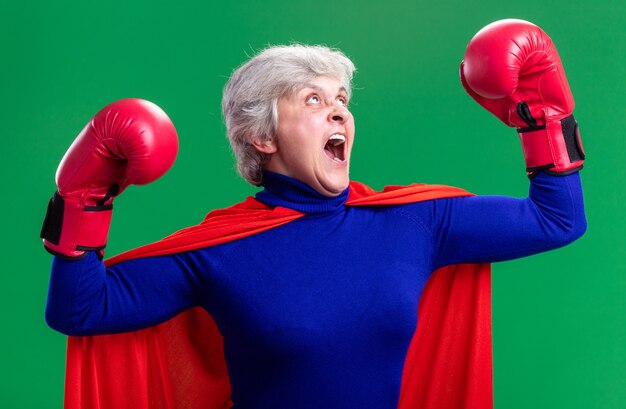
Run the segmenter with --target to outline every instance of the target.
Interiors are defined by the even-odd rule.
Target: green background
[[[342,49],[358,65],[352,108],[357,127],[351,177],[377,187],[414,182],[443,183],[462,187],[476,193],[526,196],[528,184],[516,135],[474,102],[464,92],[456,74],[467,43],[476,31],[493,20],[512,17],[530,20],[545,29],[557,45],[577,103],[576,112],[588,157],[583,173],[589,229],[586,235],[571,246],[525,259],[495,264],[493,278],[495,408],[626,408],[626,356],[624,232],[624,195],[626,32],[623,23],[625,1],[572,2],[565,0],[427,2],[402,0],[289,2],[283,1],[194,2],[136,1],[78,2],[41,0],[20,5],[6,1],[0,7],[0,35],[2,62],[0,66],[0,135],[5,145],[2,156],[2,257],[6,264],[0,275],[0,408],[58,408],[62,407],[65,337],[49,329],[43,320],[50,261],[38,237],[48,199],[55,190],[54,175],[59,161],[77,133],[98,109],[116,99],[136,96],[154,101],[167,111],[179,130],[180,146],[179,158],[169,173],[152,185],[130,188],[118,199],[107,252],[108,256],[157,239],[181,227],[197,223],[208,210],[233,204],[256,191],[236,176],[220,114],[221,89],[232,70],[265,45],[294,42],[321,43]]]

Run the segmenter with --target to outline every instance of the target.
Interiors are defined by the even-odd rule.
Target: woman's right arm
[[[159,107],[148,101],[132,98],[113,102],[102,109],[88,122],[67,151],[56,173],[57,191],[49,203],[41,234],[45,248],[56,256],[53,262],[46,317],[50,326],[66,334],[87,335],[131,330],[161,322],[190,306],[196,305],[197,281],[183,254],[156,259],[135,260],[107,269],[97,256],[106,245],[114,198],[130,184],[145,184],[155,180],[166,172],[175,160],[178,148],[178,139],[173,123]]]
[[[131,260],[107,268],[94,252],[90,252],[81,260],[66,260],[60,257],[54,257],[52,267],[46,311],[46,320],[49,326],[62,333],[75,336],[114,333],[135,330],[158,324],[189,308],[200,305],[203,292],[202,273],[198,263],[192,252]]]

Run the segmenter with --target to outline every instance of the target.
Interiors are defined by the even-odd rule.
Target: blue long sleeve
[[[432,222],[436,244],[435,267],[464,262],[493,262],[518,258],[554,249],[569,244],[584,234],[586,227],[581,181],[578,173],[567,176],[550,176],[540,172],[531,182],[528,197],[523,199],[501,196],[477,196],[454,199],[444,199],[434,201]]]
[[[362,241],[369,241],[373,237],[389,237],[380,255],[392,254],[391,247],[410,242],[420,236],[419,249],[405,249],[422,255],[430,271],[445,265],[462,262],[497,261],[525,256],[559,247],[572,241],[584,233],[586,226],[580,177],[576,173],[565,177],[557,177],[540,174],[531,181],[529,197],[521,199],[501,196],[478,196],[437,200],[401,206],[375,208],[375,215],[382,223],[383,233],[376,231],[376,225],[370,223],[363,236],[351,235],[350,247],[359,248]],[[106,270],[103,263],[93,253],[78,261],[68,261],[54,257],[46,315],[50,326],[62,332],[75,335],[120,332],[146,327],[166,320],[184,309],[203,304],[209,272],[223,263],[211,250],[129,261]],[[286,239],[299,241],[314,237],[309,230],[325,231],[333,218],[325,220],[321,215],[340,213],[340,223],[348,226],[361,224],[359,209],[343,207],[348,192],[335,198],[323,198],[297,182],[284,176],[267,174],[268,188],[258,194],[259,199],[273,206],[284,206],[309,213],[317,224],[305,223],[306,230]],[[404,222],[411,227],[388,231],[396,222],[389,218]],[[262,242],[264,235],[247,239]],[[332,248],[332,240],[326,245]]]
[[[84,258],[77,261],[69,261],[59,257],[54,257],[52,267],[46,316],[47,323],[58,331],[71,335],[92,335],[127,331],[150,326],[163,322],[184,310],[199,305],[203,288],[202,279],[194,265],[191,255],[184,253],[161,257],[134,260],[106,269],[95,253],[91,252]]]
[[[224,350],[236,409],[328,407],[329,401],[338,408],[396,408],[404,361],[417,321],[417,308],[421,293],[432,271],[446,264],[476,261],[497,261],[528,255],[565,245],[581,235],[586,228],[579,174],[557,177],[541,174],[532,180],[528,198],[485,196],[443,199],[398,206],[346,207],[347,190],[334,199],[321,196],[306,185],[282,175],[266,173],[264,190],[256,195],[259,200],[271,206],[285,206],[307,214],[303,217],[277,228],[236,241],[180,254],[127,261],[107,270],[94,254],[76,262],[54,258],[47,310],[48,324],[65,333],[79,335],[125,331],[149,326],[165,320],[190,307],[200,305],[211,314],[224,338]]]

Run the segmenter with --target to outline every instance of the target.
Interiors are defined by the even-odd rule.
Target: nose
[[[329,116],[329,121],[343,124],[347,121],[350,115],[349,111],[343,106],[338,104],[335,104],[332,110],[330,111]]]

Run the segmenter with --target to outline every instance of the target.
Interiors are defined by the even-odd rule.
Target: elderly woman
[[[164,172],[172,162],[176,151],[175,132],[161,111],[145,101],[123,100],[98,113],[65,156],[58,173],[59,191],[52,200],[43,233],[46,248],[54,254],[46,318],[51,327],[68,335],[94,335],[131,331],[159,324],[192,307],[201,307],[212,316],[223,337],[224,353],[235,408],[397,408],[405,361],[417,323],[418,302],[431,272],[446,265],[504,260],[530,255],[565,245],[579,237],[586,228],[578,169],[582,166],[582,153],[571,114],[573,103],[555,50],[545,58],[552,58],[542,84],[543,89],[563,87],[545,104],[535,78],[507,95],[495,97],[494,70],[505,70],[504,64],[480,69],[472,65],[479,54],[504,52],[484,43],[505,36],[513,38],[520,22],[492,26],[470,46],[461,75],[471,96],[510,126],[517,126],[522,137],[530,180],[530,195],[525,199],[445,194],[439,199],[384,206],[350,206],[350,156],[355,136],[354,120],[349,108],[354,65],[343,53],[325,47],[293,45],[267,48],[235,71],[224,90],[223,109],[229,137],[241,176],[262,190],[256,194],[256,203],[271,212],[282,211],[299,216],[251,233],[203,245],[121,261],[108,269],[100,259],[106,239],[111,200],[130,183],[146,183]],[[549,144],[564,148],[566,159],[550,157]],[[99,159],[83,160],[97,150]],[[546,35],[533,25],[533,35]],[[526,64],[546,64],[532,60]]]

